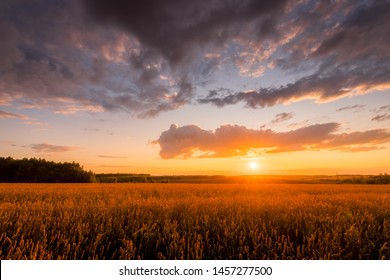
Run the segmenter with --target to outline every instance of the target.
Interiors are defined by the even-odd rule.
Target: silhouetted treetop
[[[79,163],[73,162],[58,163],[51,161],[47,161],[44,159],[31,158],[31,159],[24,158],[20,160],[9,157],[5,158],[0,156],[0,182],[39,183],[86,183],[95,181],[95,175],[90,171],[85,171]]]

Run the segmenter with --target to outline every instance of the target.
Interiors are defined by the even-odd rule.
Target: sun
[[[258,168],[258,163],[255,161],[251,161],[249,164],[249,168],[254,171],[255,170],[259,169]]]

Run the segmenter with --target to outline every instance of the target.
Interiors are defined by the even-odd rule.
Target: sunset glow
[[[249,163],[249,168],[254,171],[258,169],[258,163],[254,161],[253,161]]]
[[[238,0],[226,5],[224,1],[155,1],[153,5],[146,1],[41,0],[28,2],[6,0],[1,3],[2,16],[0,22],[1,51],[0,68],[0,156],[17,158],[32,157],[61,162],[78,162],[86,169],[98,173],[118,173],[237,175],[250,173],[273,174],[374,174],[390,172],[390,40],[389,1],[272,1]]]

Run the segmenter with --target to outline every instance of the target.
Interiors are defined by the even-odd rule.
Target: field
[[[0,184],[0,259],[390,259],[390,185],[284,184]]]

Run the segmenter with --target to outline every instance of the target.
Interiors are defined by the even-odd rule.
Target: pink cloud
[[[30,119],[26,116],[25,115],[12,113],[1,110],[0,111],[0,118],[5,119],[14,119],[27,120]]]

